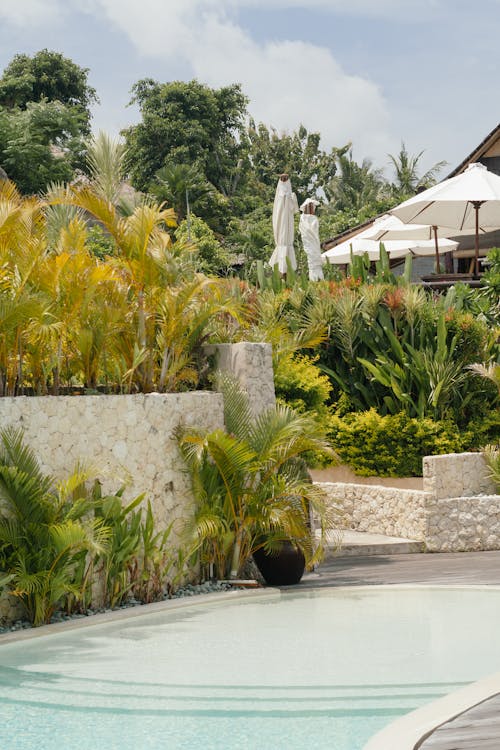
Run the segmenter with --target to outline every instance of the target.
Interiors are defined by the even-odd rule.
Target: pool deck
[[[306,573],[299,586],[303,588],[316,588],[338,586],[410,584],[461,585],[500,585],[500,550],[483,552],[403,554],[358,556],[354,555],[333,557],[327,560],[311,573]]]
[[[301,589],[320,589],[325,587],[420,584],[443,585],[500,585],[500,551],[482,552],[423,554],[402,554],[369,556],[339,555],[326,561],[314,571],[306,574],[299,585]],[[434,723],[435,727],[422,742],[390,746],[390,750],[469,750],[500,750],[500,693],[489,695],[485,700],[471,701],[467,709],[449,712],[450,720]]]

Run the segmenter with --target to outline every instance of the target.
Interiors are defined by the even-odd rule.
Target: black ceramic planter
[[[254,560],[266,583],[272,586],[281,586],[294,585],[300,582],[305,568],[305,559],[303,553],[289,542],[285,542],[279,552],[275,554],[269,554],[262,549],[257,550],[253,555]]]

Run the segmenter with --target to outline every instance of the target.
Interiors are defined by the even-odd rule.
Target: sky
[[[161,82],[196,79],[214,88],[238,82],[250,100],[249,111],[253,118],[280,131],[295,131],[300,124],[322,135],[321,146],[326,149],[351,143],[356,162],[368,158],[391,177],[388,154],[397,154],[403,140],[411,155],[424,151],[420,162],[424,170],[443,159],[450,165],[441,173],[443,177],[463,160],[500,121],[498,91],[500,0],[349,0],[0,0],[0,71],[19,53],[31,54],[43,48],[58,51],[89,70],[89,82],[97,91],[101,102],[93,109],[93,128],[115,135],[141,118],[137,107],[129,106],[131,86],[139,79],[149,77]]]

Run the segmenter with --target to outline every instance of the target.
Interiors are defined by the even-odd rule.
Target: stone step
[[[423,551],[423,545],[419,541],[370,533],[347,530],[341,530],[331,535],[325,554],[325,559],[344,556],[368,556],[419,553]]]

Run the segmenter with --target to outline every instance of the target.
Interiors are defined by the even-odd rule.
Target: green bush
[[[219,241],[211,228],[200,218],[192,214],[188,222],[187,218],[181,222],[175,232],[175,236],[178,241],[190,243],[192,247],[197,253],[197,270],[203,273],[225,274],[234,259],[227,251]]]
[[[474,450],[479,450],[490,444],[500,445],[500,409],[498,408],[490,411],[486,416],[478,417],[468,423],[466,430],[462,433],[463,449],[467,451]]]
[[[327,405],[332,388],[329,378],[321,372],[315,364],[318,358],[301,355],[280,358],[275,369],[275,390],[278,403],[285,404],[301,414],[307,414],[315,419],[325,432],[329,432],[331,416],[331,410]],[[305,456],[306,463],[312,467],[322,467],[331,462],[331,458],[326,454],[315,452],[308,452]]]
[[[422,458],[426,455],[432,455],[459,452],[463,449],[462,439],[456,427],[451,423],[434,421],[428,418],[420,419],[412,418],[403,413],[381,416],[374,409],[368,411],[349,414],[342,418],[333,415],[329,435],[332,445],[344,463],[348,465],[358,474],[364,476],[422,476]]]
[[[285,357],[280,360],[275,370],[275,389],[277,398],[301,413],[311,410],[322,410],[328,401],[332,388],[329,378],[321,373],[315,363],[319,357],[313,358],[301,355],[297,355],[293,357]]]

